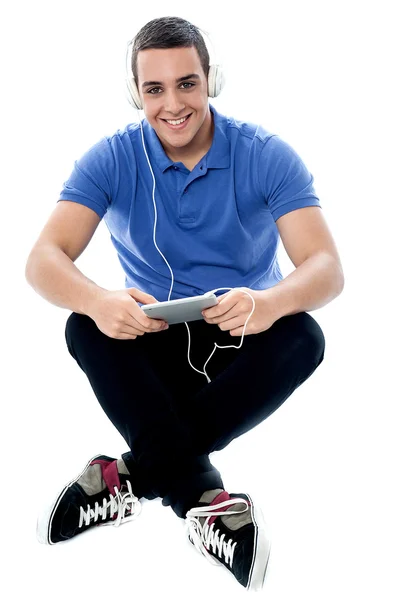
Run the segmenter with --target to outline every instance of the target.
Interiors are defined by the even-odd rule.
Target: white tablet
[[[169,324],[175,324],[204,319],[201,313],[204,309],[214,306],[218,304],[217,297],[212,293],[208,293],[203,295],[143,305],[141,307],[148,317],[156,319],[162,319]]]

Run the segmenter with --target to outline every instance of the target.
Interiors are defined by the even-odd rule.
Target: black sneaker
[[[248,494],[229,494],[224,490],[211,503],[199,502],[197,506],[187,512],[185,522],[189,541],[214,565],[223,565],[233,574],[239,583],[249,591],[258,591],[262,589],[265,580],[271,545],[266,536],[264,519],[259,507],[255,507],[252,500]],[[250,511],[251,522],[233,530],[224,524],[220,515],[224,511],[232,514]],[[225,510],[238,502],[241,498],[245,510]],[[207,517],[205,521],[202,517]]]
[[[106,525],[117,525],[136,518],[141,513],[141,504],[132,491],[128,472],[122,460],[120,463],[124,472],[118,472],[118,464],[116,459],[102,455],[97,455],[90,460],[82,472],[73,480],[64,487],[55,500],[40,516],[37,523],[37,538],[39,542],[46,544],[53,544],[69,539],[93,526]]]

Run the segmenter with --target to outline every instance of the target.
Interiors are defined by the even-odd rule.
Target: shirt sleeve
[[[63,183],[63,187],[60,193],[59,200],[68,200],[82,204],[92,209],[102,218],[108,210],[112,200],[112,173],[115,172],[115,161],[111,147],[108,138],[104,137],[85,152],[79,159],[74,161],[74,167],[68,179]]]
[[[313,177],[296,151],[286,142],[277,135],[272,135],[266,142],[260,154],[259,172],[259,183],[267,205],[275,221],[284,214],[297,209],[309,206],[317,206],[321,208],[320,201],[313,186]]]

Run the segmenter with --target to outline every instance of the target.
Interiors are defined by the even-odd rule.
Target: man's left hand
[[[255,304],[255,309],[249,320],[245,331],[245,335],[255,334],[269,329],[279,317],[276,312],[276,308],[270,297],[267,296],[266,290],[253,290],[249,288],[243,287],[238,289],[234,289],[218,297],[218,305],[204,310],[202,313],[206,322],[210,324],[217,324],[222,331],[230,331],[230,336],[242,336],[244,329],[244,324],[252,310],[253,306],[252,298],[243,292],[247,292],[254,298]]]

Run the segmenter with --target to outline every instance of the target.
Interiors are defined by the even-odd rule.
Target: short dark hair
[[[138,83],[137,68],[137,56],[139,51],[152,48],[163,49],[178,47],[196,47],[205,76],[208,77],[210,57],[205,42],[198,28],[187,20],[177,17],[160,17],[152,20],[142,27],[135,37],[133,43],[131,58],[132,63],[131,66],[134,78]]]

